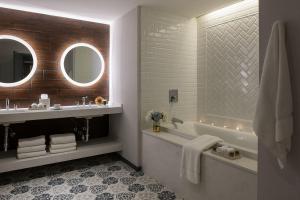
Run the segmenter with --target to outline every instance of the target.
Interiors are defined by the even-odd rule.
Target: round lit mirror
[[[32,77],[36,70],[37,66],[37,60],[35,52],[29,44],[23,40],[17,37],[8,35],[0,35],[0,87],[14,87],[22,84],[28,81]]]
[[[75,85],[83,87],[92,85],[99,81],[103,74],[105,66],[103,57],[101,53],[93,46],[88,44],[83,43],[79,43],[71,46],[65,50],[62,56],[61,61],[61,69],[63,74],[68,81]]]

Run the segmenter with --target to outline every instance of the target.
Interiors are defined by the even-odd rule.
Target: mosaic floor
[[[178,199],[175,194],[165,186],[159,183],[154,179],[143,174],[143,172],[137,172],[123,162],[111,156],[100,156],[87,159],[82,159],[48,166],[2,174],[0,174],[0,200],[74,200],[125,200],[173,200]]]

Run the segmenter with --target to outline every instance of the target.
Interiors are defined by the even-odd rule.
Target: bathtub
[[[212,126],[196,122],[184,122],[184,124],[178,124],[176,129],[173,124],[162,124],[162,128],[160,133],[155,133],[150,129],[142,130],[142,167],[145,173],[155,178],[161,182],[167,185],[174,191],[186,200],[194,200],[198,199],[205,200],[241,200],[256,200],[257,194],[257,140],[256,136],[250,133]],[[201,180],[200,184],[193,184],[179,176],[180,172],[181,159],[182,155],[182,147],[185,143],[194,138],[203,134],[207,134],[216,136],[222,138],[224,142],[239,149],[243,158],[232,161],[213,154],[208,150],[202,154],[201,161]]]
[[[235,147],[245,152],[252,154],[252,157],[257,157],[257,150],[258,146],[257,137],[254,133],[239,131],[227,128],[218,127],[198,122],[187,121],[182,124],[176,124],[177,126],[176,128],[173,124],[167,123],[162,123],[162,131],[168,132],[187,139],[193,139],[198,136],[206,134],[207,135],[211,135],[216,136],[224,140],[225,143]]]

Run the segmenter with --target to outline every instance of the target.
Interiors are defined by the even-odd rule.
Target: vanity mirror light
[[[105,66],[104,60],[102,54],[98,50],[98,49],[93,46],[89,44],[83,43],[78,43],[72,45],[65,50],[62,55],[60,63],[62,72],[64,76],[68,81],[77,86],[84,87],[90,86],[94,84],[101,79],[104,72]]]
[[[32,47],[24,40],[14,36],[8,35],[0,35],[0,87],[13,87],[18,86],[26,82],[31,79],[35,72],[37,67],[37,58],[35,53]]]

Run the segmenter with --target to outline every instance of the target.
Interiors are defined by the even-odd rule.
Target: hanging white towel
[[[223,140],[217,137],[209,135],[202,135],[190,141],[183,145],[182,152],[181,167],[180,172],[180,176],[185,178],[191,182],[195,184],[198,184],[200,180],[200,169],[201,153],[214,145],[219,142],[222,142]]]
[[[17,154],[17,158],[20,159],[30,158],[35,157],[45,156],[47,154],[45,150],[43,151],[35,152],[27,153],[23,153]]]
[[[59,144],[74,143],[76,142],[75,134],[71,133],[66,133],[68,134],[62,134],[50,135],[50,143],[53,144]]]
[[[59,153],[69,152],[77,150],[76,149],[76,147],[70,147],[72,148],[58,149],[53,149],[51,148],[49,149],[50,153],[54,154]]]
[[[44,151],[46,149],[46,145],[39,145],[37,146],[25,147],[17,148],[17,153],[26,153],[35,152]]]
[[[44,145],[46,141],[45,138],[45,136],[43,135],[39,136],[30,138],[19,139],[18,142],[18,147],[29,147],[33,146]]]
[[[55,149],[63,149],[67,148],[76,147],[76,143],[68,143],[66,144],[50,144],[50,148],[54,150]]]
[[[286,161],[287,154],[291,148],[291,139],[293,132],[293,116],[292,95],[289,70],[288,63],[285,40],[285,28],[282,22],[277,21],[273,25],[272,31],[267,48],[263,66],[256,112],[253,124],[253,127],[260,140],[277,159],[280,167],[283,168]]]

